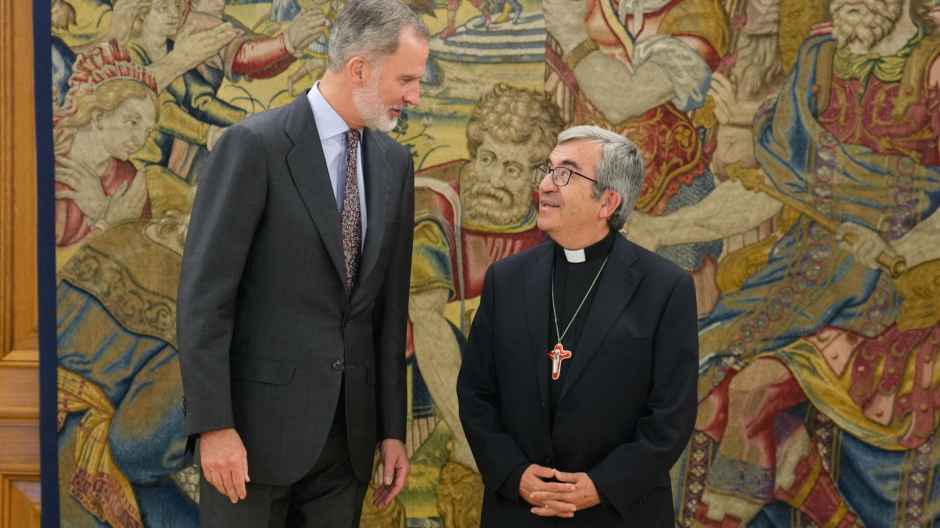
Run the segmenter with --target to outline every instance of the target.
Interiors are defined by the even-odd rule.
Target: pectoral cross
[[[552,379],[555,380],[559,379],[561,368],[561,364],[564,359],[572,358],[572,352],[564,350],[562,344],[558,343],[551,352],[548,353],[548,357],[552,360]]]

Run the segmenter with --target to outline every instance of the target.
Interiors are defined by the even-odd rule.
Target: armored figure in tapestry
[[[936,464],[936,392],[940,380],[935,369],[940,333],[936,283],[940,168],[940,43],[925,4],[899,0],[883,2],[832,2],[833,23],[817,26],[804,44],[777,98],[764,104],[754,118],[754,151],[760,168],[730,167],[730,178],[698,204],[669,217],[635,216],[629,231],[647,247],[712,240],[746,230],[779,213],[778,229],[767,239],[726,256],[718,273],[723,293],[713,314],[701,323],[700,343],[702,356],[697,430],[689,449],[677,503],[680,518],[692,526],[737,526],[780,521],[796,512],[822,526],[919,526],[932,524],[938,492],[926,475]],[[738,203],[736,216],[716,214],[728,203]],[[885,487],[888,477],[901,489]]]

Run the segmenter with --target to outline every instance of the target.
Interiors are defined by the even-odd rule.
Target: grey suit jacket
[[[377,440],[405,438],[406,394],[405,350],[407,306],[413,235],[413,159],[407,150],[385,134],[366,129],[362,141],[368,223],[358,283],[351,296],[346,293],[341,223],[314,118],[305,94],[291,104],[246,118],[226,131],[212,151],[199,184],[183,259],[178,298],[178,337],[184,396],[184,436],[234,426],[245,444],[252,483],[279,485],[297,481],[311,468],[321,453],[337,404],[345,404],[350,455],[358,479],[369,480]],[[345,371],[345,402],[338,402],[339,388]]]

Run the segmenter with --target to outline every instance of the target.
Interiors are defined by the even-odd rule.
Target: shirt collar
[[[609,253],[613,245],[616,234],[615,230],[610,230],[608,234],[601,240],[583,249],[571,250],[564,248],[556,242],[555,245],[555,252],[565,257],[566,261],[573,264],[580,263],[596,259]]]
[[[308,92],[307,97],[313,112],[320,140],[323,141],[346,132],[351,129],[343,119],[333,108],[323,96],[318,87],[321,81],[317,81],[314,85]]]

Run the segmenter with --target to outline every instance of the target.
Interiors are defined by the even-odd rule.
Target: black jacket
[[[294,482],[306,474],[317,460],[328,435],[337,404],[345,404],[350,456],[358,479],[369,480],[377,439],[405,439],[406,397],[405,351],[407,306],[413,235],[413,161],[408,151],[385,134],[366,129],[361,143],[368,223],[357,285],[351,296],[346,294],[341,222],[312,111],[305,93],[289,105],[247,118],[227,130],[213,150],[199,183],[183,260],[178,299],[178,337],[184,396],[184,435],[234,426],[246,446],[250,476],[254,483],[278,485]],[[345,371],[345,402],[338,401]]]
[[[562,367],[569,368],[556,412],[553,429],[549,430],[549,400],[548,330],[553,242],[548,242],[494,263],[487,272],[480,305],[476,314],[458,380],[461,421],[486,486],[481,527],[539,527],[556,526],[670,528],[674,526],[669,471],[688,442],[696,417],[698,348],[695,291],[691,275],[670,262],[617,235],[574,354]],[[518,466],[530,462],[568,472],[586,472],[612,506],[597,506],[575,513],[574,519],[540,518],[531,513],[528,502],[508,499],[495,492]]]

